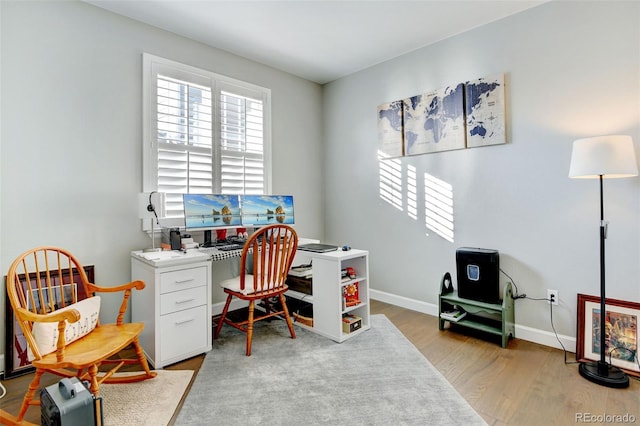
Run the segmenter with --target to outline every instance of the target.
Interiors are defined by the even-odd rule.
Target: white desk
[[[143,322],[145,326],[139,340],[145,354],[155,369],[160,369],[165,366],[208,351],[212,350],[211,315],[211,294],[212,263],[208,255],[193,250],[186,253],[171,251],[149,253],[137,252],[131,253],[131,275],[133,280],[144,280],[145,288],[141,291],[132,292],[132,322]]]
[[[136,251],[132,252],[132,257],[142,262],[155,267],[163,267],[177,265],[188,264],[199,261],[204,261],[209,260],[209,255],[205,253],[195,250],[189,250],[185,252],[179,251],[168,251],[148,252]]]
[[[313,280],[312,285],[313,296],[289,289],[287,297],[302,300],[313,305],[313,326],[308,326],[295,322],[298,326],[303,327],[329,338],[337,342],[342,342],[370,328],[369,279],[368,251],[355,249],[345,251],[339,250],[330,252],[320,253],[298,250],[292,266],[311,263]],[[355,306],[347,307],[343,306],[343,293],[348,285],[355,283],[358,285],[360,304]],[[217,261],[239,257],[242,250],[222,251],[215,248],[198,249],[209,255],[212,261]],[[345,333],[342,328],[342,317],[347,314],[351,314],[362,318],[361,328],[355,332]],[[349,266],[355,269],[357,274],[356,278],[343,281],[341,277],[341,271]],[[299,245],[309,243],[319,243],[314,239],[299,238]]]
[[[364,250],[353,249],[348,251],[339,250],[325,253],[316,253],[299,250],[293,265],[312,263],[312,295],[290,290],[284,295],[292,298],[303,300],[313,305],[313,326],[309,326],[299,323],[294,323],[338,342],[342,342],[370,328],[369,280],[368,251]],[[348,307],[343,305],[343,296],[347,286],[358,283],[358,297],[362,303]],[[350,333],[343,332],[342,319],[345,314],[355,315],[361,318],[361,327],[357,330]],[[357,277],[343,280],[340,272],[347,267],[354,268]]]
[[[214,262],[241,257],[242,250],[223,251],[213,248],[182,250],[149,253],[131,252],[132,280],[140,279],[146,282],[145,290],[132,293],[132,321],[145,323],[145,328],[140,338],[140,342],[150,362],[156,369],[211,350],[212,285],[212,275]],[[369,279],[368,251],[354,249],[347,251],[338,250],[326,253],[317,253],[298,250],[293,265],[312,263],[313,296],[290,290],[285,295],[290,298],[303,300],[313,305],[313,325],[309,326],[296,322],[295,324],[338,342],[342,342],[370,328]],[[358,284],[360,304],[349,307],[343,305],[343,294],[348,285]],[[361,317],[361,328],[348,334],[343,330],[342,319],[347,313]],[[341,271],[348,267],[354,268],[357,275],[354,279],[342,280]],[[319,242],[311,239],[299,239],[299,244]]]

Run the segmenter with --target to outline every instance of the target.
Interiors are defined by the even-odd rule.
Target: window
[[[143,132],[143,192],[159,191],[165,193],[165,208],[167,218],[183,218],[182,193],[210,193],[261,194],[270,192],[270,90],[151,55],[143,54],[144,82],[143,121],[145,125]]]

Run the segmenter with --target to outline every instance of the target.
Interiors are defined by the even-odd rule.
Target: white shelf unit
[[[336,251],[325,253],[316,253],[299,251],[294,264],[312,262],[312,296],[297,291],[289,290],[285,295],[313,304],[313,327],[296,322],[298,326],[303,327],[338,342],[342,342],[363,332],[370,329],[369,280],[368,251],[356,249],[346,251]],[[358,293],[361,303],[355,306],[343,308],[343,291],[345,286],[358,282]],[[362,322],[360,329],[350,333],[343,332],[342,319],[344,314],[352,314],[361,318]],[[346,281],[342,280],[341,271],[348,267],[354,268],[357,277]]]
[[[133,280],[143,280],[146,286],[144,290],[132,293],[132,322],[143,322],[145,326],[140,338],[140,343],[150,363],[157,369],[212,350],[211,317],[211,261],[202,257],[192,258],[185,256],[180,260],[172,258],[170,262],[151,262],[134,253],[131,262],[131,274]]]

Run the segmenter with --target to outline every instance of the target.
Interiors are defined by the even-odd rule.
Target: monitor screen
[[[243,195],[241,200],[242,222],[242,226],[261,226],[275,224],[294,224],[294,215],[293,196],[289,195]]]
[[[237,227],[241,226],[241,217],[240,210],[239,195],[219,194],[183,194],[183,198],[185,225],[185,229],[200,229],[223,228]]]

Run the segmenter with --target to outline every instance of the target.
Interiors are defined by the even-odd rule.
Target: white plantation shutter
[[[259,87],[144,53],[144,96],[143,173],[144,177],[143,192],[159,191],[165,193],[167,217],[183,218],[182,193],[211,193],[260,194],[269,192],[270,164],[270,90]],[[164,226],[180,226],[181,222],[177,221]]]
[[[220,92],[220,123],[221,189],[222,193],[261,194],[265,193],[264,142],[263,105],[262,100],[250,98],[225,91]]]
[[[167,217],[180,216],[182,212],[182,193],[211,193],[213,189],[213,175],[212,130],[213,126],[212,93],[210,88],[199,86],[158,74],[157,79],[157,120],[156,118],[158,157],[158,174],[157,191],[165,193]]]

